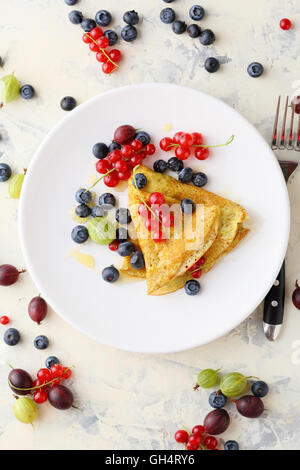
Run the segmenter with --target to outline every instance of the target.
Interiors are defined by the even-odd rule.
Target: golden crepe
[[[205,264],[201,269],[203,273],[207,272],[213,267],[216,262],[231,251],[247,234],[249,230],[242,226],[243,221],[248,218],[245,210],[238,204],[209,192],[201,188],[182,183],[169,176],[163,175],[153,171],[142,165],[138,168],[138,173],[142,173],[146,175],[148,181],[146,187],[148,193],[158,192],[170,197],[178,203],[182,200],[186,198],[192,199],[195,204],[201,204],[205,206],[218,207],[220,216],[218,231],[216,238],[215,236],[216,224],[211,226],[211,238],[208,237],[209,241],[203,245],[199,251],[195,250],[191,253],[182,264],[174,276],[174,268],[171,275],[168,272],[169,280],[162,285],[161,278],[157,283],[153,283],[148,291],[152,295],[163,295],[181,289],[192,276],[188,270],[205,252]],[[120,271],[131,277],[146,278],[147,274],[147,263],[146,269],[136,270],[130,266],[130,258],[124,258]],[[135,203],[141,202],[138,192],[130,181],[128,190],[131,201]],[[157,267],[154,266],[152,275],[157,274]],[[213,244],[209,242],[214,238]],[[156,243],[152,241],[156,245],[161,245]],[[144,252],[142,245],[141,250]]]

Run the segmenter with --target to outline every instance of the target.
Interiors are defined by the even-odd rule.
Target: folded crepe
[[[164,286],[170,281],[184,273],[191,266],[211,247],[217,236],[219,228],[220,218],[220,209],[216,206],[209,204],[201,204],[194,212],[186,218],[180,216],[180,223],[176,222],[176,214],[174,227],[170,229],[170,233],[164,240],[157,243],[151,238],[151,234],[145,226],[145,219],[138,212],[138,207],[142,202],[141,197],[147,201],[150,195],[149,191],[137,190],[130,181],[128,189],[129,201],[129,208],[137,236],[139,245],[143,253],[145,261],[145,270],[147,285],[147,293],[151,294]],[[165,194],[166,203],[168,206],[178,208],[180,201]],[[167,228],[162,229],[167,232]]]

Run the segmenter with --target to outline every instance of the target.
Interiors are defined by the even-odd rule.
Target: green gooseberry
[[[239,373],[235,372],[233,372],[225,375],[221,378],[220,385],[220,389],[223,394],[228,397],[235,397],[243,394],[247,386],[247,378],[243,375]]]
[[[23,174],[16,174],[9,180],[8,189],[9,196],[14,199],[19,199],[23,183],[25,175]]]
[[[215,386],[218,380],[218,371],[220,370],[205,369],[200,372],[197,377],[197,383],[198,387],[205,388],[211,388]]]
[[[16,418],[21,422],[27,424],[31,424],[34,422],[38,415],[38,410],[37,406],[33,400],[27,397],[23,397],[15,400],[13,407],[13,411],[15,415]]]
[[[15,76],[14,77],[14,73],[9,75],[5,76],[0,79],[0,102],[5,103],[11,102],[19,96],[20,86],[19,82]]]
[[[104,217],[96,217],[91,219],[90,219],[87,226],[90,238],[96,243],[102,245],[107,245],[112,242],[115,238],[116,234],[116,230],[114,224]]]

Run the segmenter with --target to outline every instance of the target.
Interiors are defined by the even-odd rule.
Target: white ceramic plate
[[[116,89],[96,97],[71,112],[50,132],[33,159],[25,179],[20,209],[20,229],[22,244],[29,271],[39,290],[58,314],[75,327],[100,342],[125,350],[151,353],[174,352],[198,346],[211,341],[227,333],[245,319],[261,302],[279,272],[288,243],[290,217],[288,194],[280,168],[272,152],[257,130],[235,111],[222,102],[199,91],[167,84],[144,84]],[[70,219],[70,211],[75,203],[74,194],[79,187],[87,187],[89,178],[95,173],[94,167],[95,159],[90,152],[93,144],[100,141],[110,142],[115,128],[125,123],[149,131],[156,145],[164,135],[172,135],[177,131],[201,131],[209,144],[223,143],[234,133],[236,138],[230,146],[213,150],[210,158],[202,163],[191,157],[185,164],[206,172],[209,178],[208,189],[242,204],[248,211],[250,218],[248,225],[251,231],[244,241],[201,279],[201,293],[195,297],[187,296],[183,290],[166,296],[154,297],[145,295],[145,282],[121,280],[113,285],[104,282],[99,273],[105,267],[117,261],[117,255],[104,247],[88,242],[79,249],[94,256],[97,270],[88,269],[67,255],[71,250],[80,247],[72,242],[70,234],[75,223]],[[150,167],[158,157],[170,158],[163,152],[158,153],[146,162]],[[96,188],[97,196],[108,189],[101,182]],[[172,124],[172,131],[166,132],[163,127],[167,124]]]

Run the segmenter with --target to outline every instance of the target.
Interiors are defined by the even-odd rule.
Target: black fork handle
[[[264,310],[263,319],[264,323],[271,325],[281,325],[283,322],[284,309],[285,299],[285,262],[284,262],[274,284],[267,295],[264,302]]]

